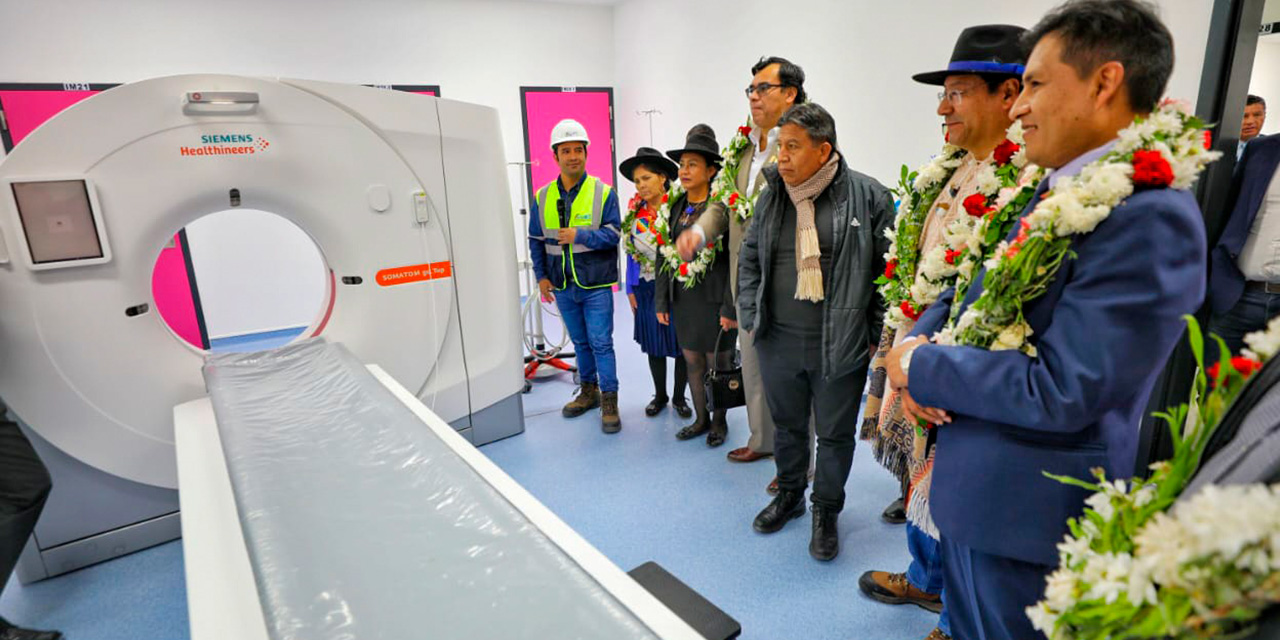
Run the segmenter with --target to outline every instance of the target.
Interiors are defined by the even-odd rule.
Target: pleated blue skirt
[[[678,342],[674,323],[667,325],[662,325],[657,321],[654,301],[656,286],[654,282],[641,279],[634,287],[632,293],[636,296],[637,308],[634,320],[634,339],[640,346],[642,351],[648,355],[674,358],[683,357]]]

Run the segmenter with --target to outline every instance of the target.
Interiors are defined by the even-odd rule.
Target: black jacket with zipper
[[[885,232],[893,223],[895,213],[892,193],[876,180],[849,168],[842,157],[832,183],[815,200],[815,208],[832,208],[833,244],[829,277],[824,283],[824,303],[822,335],[823,373],[825,377],[838,377],[869,366],[869,349],[879,340],[886,304],[874,282],[884,271],[889,242]],[[768,340],[771,319],[768,303],[769,280],[775,248],[779,242],[795,242],[790,238],[779,238],[783,215],[794,214],[794,207],[775,165],[763,172],[768,184],[760,195],[739,256],[738,289],[738,321],[743,329],[754,332],[754,340]]]

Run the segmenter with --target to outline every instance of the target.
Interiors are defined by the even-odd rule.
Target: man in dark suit
[[[1280,136],[1260,136],[1249,142],[1235,171],[1227,205],[1230,216],[1221,236],[1212,251],[1209,294],[1213,313],[1209,331],[1222,336],[1232,354],[1240,351],[1245,334],[1262,329],[1270,318],[1280,313],[1280,182],[1274,179],[1280,166]]]
[[[1184,331],[1183,314],[1191,313],[1203,302],[1206,244],[1202,217],[1190,192],[1147,188],[1125,199],[1091,233],[1074,237],[1069,257],[1042,295],[1021,307],[1039,355],[930,344],[926,338],[942,327],[954,303],[967,307],[982,294],[983,271],[962,301],[950,290],[921,317],[910,339],[888,355],[890,383],[902,393],[908,414],[938,425],[931,509],[942,538],[945,602],[957,640],[1038,639],[1024,611],[1044,594],[1045,579],[1057,563],[1056,545],[1067,531],[1067,519],[1082,514],[1086,492],[1045,478],[1043,471],[1086,479],[1096,466],[1112,477],[1130,476],[1135,465],[1141,416],[1160,370]],[[1119,131],[1157,106],[1173,67],[1173,38],[1148,4],[1134,0],[1074,0],[1055,9],[1024,37],[1031,49],[1022,92],[1010,113],[1024,124],[1027,159],[1055,171],[1039,186],[1040,194],[1111,150]]]
[[[24,547],[30,538],[51,488],[50,477],[42,462],[18,426],[4,417],[5,408],[0,404],[0,592],[2,592]],[[0,616],[0,640],[57,640],[63,636],[56,632],[42,632],[19,628]]]

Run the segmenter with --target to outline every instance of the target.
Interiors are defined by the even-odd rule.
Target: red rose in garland
[[[963,251],[957,250],[953,250],[947,249],[944,260],[947,264],[955,265],[957,260],[962,255]]]
[[[687,277],[689,274],[689,264],[688,262],[680,264],[679,271],[681,275]]]
[[[1020,146],[1010,140],[1006,139],[993,151],[993,158],[998,166],[1002,166],[1008,164],[1016,153],[1020,150]]]
[[[1207,151],[1212,149],[1212,132],[1209,130],[1204,130],[1204,147]]]
[[[974,193],[966,198],[962,203],[966,211],[970,216],[979,217],[986,215],[991,210],[987,205],[987,196],[980,193]]]
[[[897,260],[891,260],[886,263],[885,273],[884,271],[884,277],[888,279],[892,279],[895,275],[897,264]]]
[[[1233,368],[1238,372],[1246,379],[1261,369],[1262,363],[1256,360],[1241,356],[1236,356],[1231,358],[1230,362]],[[1206,372],[1212,384],[1216,384],[1219,377],[1220,369],[1220,363],[1215,363]]]
[[[741,126],[738,130],[739,133],[744,136],[749,136],[752,130],[750,126]]]
[[[1159,151],[1151,150],[1136,150],[1133,155],[1133,182],[1135,187],[1150,188],[1161,188],[1169,186],[1174,181],[1174,174],[1172,168],[1164,157]]]
[[[728,203],[731,207],[736,205],[736,203],[740,195],[735,191],[730,195]]]
[[[655,233],[655,241],[657,245],[662,246],[666,244],[665,240],[661,233]]]
[[[900,306],[901,310],[906,317],[913,321],[918,320],[922,314],[922,311],[916,310],[910,301],[903,301]]]

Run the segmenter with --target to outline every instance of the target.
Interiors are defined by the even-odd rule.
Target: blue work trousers
[[[906,526],[908,547],[912,560],[906,573],[907,581],[915,588],[930,594],[942,595],[944,585],[944,569],[941,551],[941,544],[912,523],[907,521]],[[951,632],[948,612],[945,603],[937,627],[950,637]]]
[[[586,289],[570,284],[565,290],[555,292],[555,301],[574,347],[580,382],[584,384],[599,384],[600,390],[606,393],[616,393],[619,387],[613,343],[613,319],[614,307],[612,287]]]

